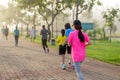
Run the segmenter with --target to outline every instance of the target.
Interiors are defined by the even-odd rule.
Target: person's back
[[[47,39],[48,31],[48,29],[47,31],[44,27],[44,29],[42,29],[40,34],[42,35],[42,39]]]
[[[40,35],[42,35],[42,44],[44,51],[45,52],[49,52],[49,49],[47,43],[47,39],[48,31],[49,30],[45,29],[45,25],[41,26],[44,28],[40,31]]]
[[[15,28],[14,32],[15,44],[15,46],[19,46],[18,45],[19,33],[19,31],[16,25],[16,30]]]
[[[84,80],[84,77],[81,70],[81,65],[84,60],[85,60],[86,56],[86,47],[84,46],[91,45],[91,41],[89,37],[86,33],[82,32],[82,28],[81,23],[79,20],[75,20],[73,23],[74,28],[75,30],[69,34],[71,35],[68,36],[68,40],[67,40],[70,47],[71,44],[72,48],[72,58],[75,66],[75,70],[79,79],[80,80]]]
[[[74,55],[74,60],[77,61],[83,61],[84,60],[86,56],[86,52],[85,47],[86,47],[85,43],[81,42],[80,41],[78,35],[78,30],[76,30],[72,32],[71,33],[70,35],[72,36],[69,38],[72,38],[71,42],[72,46],[72,52],[73,52],[75,53],[71,55]],[[82,33],[84,36],[85,42],[88,42],[89,38],[86,33],[82,32]],[[79,57],[78,58],[78,56],[79,56]]]
[[[35,35],[35,30],[32,26],[32,29],[30,31],[30,35]]]
[[[14,30],[14,35],[19,35],[19,30],[17,29]]]
[[[73,60],[72,62],[71,55],[71,46],[68,46],[67,44],[67,52],[69,55],[69,59],[68,63],[71,68],[74,69]],[[71,27],[70,23],[66,23],[65,26],[65,34],[68,39],[69,34],[73,31],[74,31]],[[66,39],[66,41],[67,41],[67,40]]]
[[[6,26],[4,34],[5,34],[6,40],[8,39],[9,29],[6,27],[8,26]]]
[[[5,28],[5,35],[8,36],[9,29],[7,28]]]
[[[68,37],[71,31],[72,33],[73,31],[73,29],[71,28],[67,29],[66,30],[66,36]]]
[[[64,41],[65,43],[66,38],[65,34],[63,37],[63,35],[59,35],[57,39],[58,46],[59,45],[63,45]]]
[[[70,23],[66,23],[65,26],[65,33],[67,37],[69,36],[70,32],[74,31],[73,30],[70,25]]]
[[[58,35],[57,42],[59,46],[59,55],[61,55],[61,67],[63,70],[66,69],[65,60],[66,47],[66,43],[65,45],[64,43],[66,40],[65,30],[63,29],[61,29],[61,35],[59,37]]]
[[[1,30],[2,32],[3,34],[5,30],[3,26]]]
[[[3,39],[4,38],[5,32],[5,30],[4,25],[1,30],[2,34]]]

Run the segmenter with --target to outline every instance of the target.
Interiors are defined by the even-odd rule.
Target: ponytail
[[[62,33],[62,36],[66,35],[64,34],[66,33]]]
[[[65,30],[63,29],[61,29],[61,33],[63,37],[65,34]]]
[[[79,20],[75,20],[73,24],[74,24],[75,28],[75,29],[80,30],[78,32],[78,36],[80,40],[80,42],[84,42],[84,35],[82,33],[81,28],[82,30],[81,22]]]
[[[82,33],[81,29],[79,29],[78,34],[78,36],[81,42],[84,42],[84,35]]]

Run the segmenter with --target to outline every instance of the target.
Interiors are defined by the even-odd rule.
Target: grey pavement
[[[62,70],[60,67],[60,61],[61,57],[58,54],[58,50],[56,49],[50,48],[50,52],[48,53],[44,53],[42,48],[40,44],[32,43],[24,39],[20,39],[19,42],[19,46],[17,47],[14,46],[14,39],[13,37],[9,37],[8,40],[6,40],[0,37],[0,80],[78,80],[74,70],[69,68],[69,66],[66,70]],[[89,58],[88,57],[82,65],[82,70],[84,74],[85,78],[85,80],[120,80],[120,66],[117,66],[99,61]],[[68,62],[68,57],[66,60],[67,67],[68,66],[67,62]],[[66,57],[68,56],[67,54]]]

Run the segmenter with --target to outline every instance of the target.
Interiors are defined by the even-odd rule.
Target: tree
[[[98,5],[102,5],[102,3],[98,0],[64,0],[64,1],[67,5],[67,7],[71,8],[69,9],[75,9],[76,7],[76,12],[75,15],[77,20],[78,18],[78,16],[82,13],[84,12],[82,11],[88,10],[86,11],[91,11],[93,7],[97,4]],[[75,10],[73,10],[73,11],[74,11]]]
[[[89,12],[96,3],[99,5],[102,4],[98,1],[100,0],[86,0],[88,1],[84,0],[14,0],[17,2],[17,6],[18,4],[21,8],[28,9],[33,8],[31,7],[37,8],[38,12],[43,18],[46,22],[48,29],[50,33],[50,35],[49,39],[51,39],[51,35],[53,38],[53,24],[55,19],[57,15],[61,13],[67,8],[73,9],[71,8],[76,7],[76,19],[78,19],[78,14],[80,14],[85,10],[89,10]],[[51,25],[52,27],[52,32],[50,29]]]
[[[35,7],[33,8],[37,8],[38,12],[43,18],[46,22],[48,29],[50,33],[50,35],[49,39],[51,39],[51,35],[53,38],[53,23],[55,19],[55,17],[59,14],[64,10],[65,10],[65,6],[66,7],[64,3],[64,0],[14,0],[16,1],[18,6],[20,6],[20,7],[25,9],[29,9]],[[52,35],[51,33],[50,26],[52,26]]]
[[[21,12],[20,7],[19,9],[16,5],[15,7],[13,3],[9,3],[7,8],[3,8],[1,11],[2,18],[0,19],[4,22],[6,22],[6,24],[10,24],[15,21],[16,25],[20,22],[19,21],[23,22],[23,20],[22,20],[25,14],[26,13]]]
[[[1,10],[1,14],[2,16],[1,21],[7,23],[5,24],[10,24],[13,20],[14,16],[14,12],[15,12],[12,5],[11,4],[7,5],[10,6],[8,8],[4,8]]]
[[[108,8],[106,12],[105,10],[103,17],[105,20],[105,26],[108,26],[110,31],[110,37],[109,38],[111,43],[111,36],[112,30],[116,27],[114,26],[115,24],[114,25],[115,19],[118,19],[119,21],[119,16],[118,18],[119,12],[120,11],[117,7],[117,9],[113,8],[109,9]]]
[[[26,30],[26,34],[27,32],[26,36],[28,36],[29,30],[29,26],[32,22],[32,24],[36,30],[36,25],[39,23],[36,21],[38,18],[38,13],[36,7],[36,3],[34,3],[38,0],[12,0],[18,3],[17,4],[16,7],[20,9],[20,11],[24,12],[25,13],[21,19],[20,20],[19,18],[20,22],[24,23],[27,27]]]
[[[0,19],[0,24],[2,22],[3,24],[4,20],[4,15],[2,14],[6,14],[4,12],[6,9],[4,6],[0,5],[0,16],[1,14]]]

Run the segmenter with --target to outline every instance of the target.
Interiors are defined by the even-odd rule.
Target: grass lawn
[[[111,42],[111,43],[107,41],[95,41],[95,44],[92,45],[87,47],[87,57],[93,58],[99,60],[109,63],[115,64],[116,65],[120,65],[120,42],[115,41],[117,42]]]
[[[95,45],[93,42],[93,45],[89,46],[87,46],[87,57],[92,58],[103,61],[109,63],[113,64],[118,65],[120,66],[120,42],[115,41],[110,43],[111,42],[105,41],[95,41]],[[37,43],[41,44],[41,42],[40,37],[37,37],[35,41]],[[48,45],[53,48],[58,48],[57,44],[56,46],[51,46],[49,42]]]

